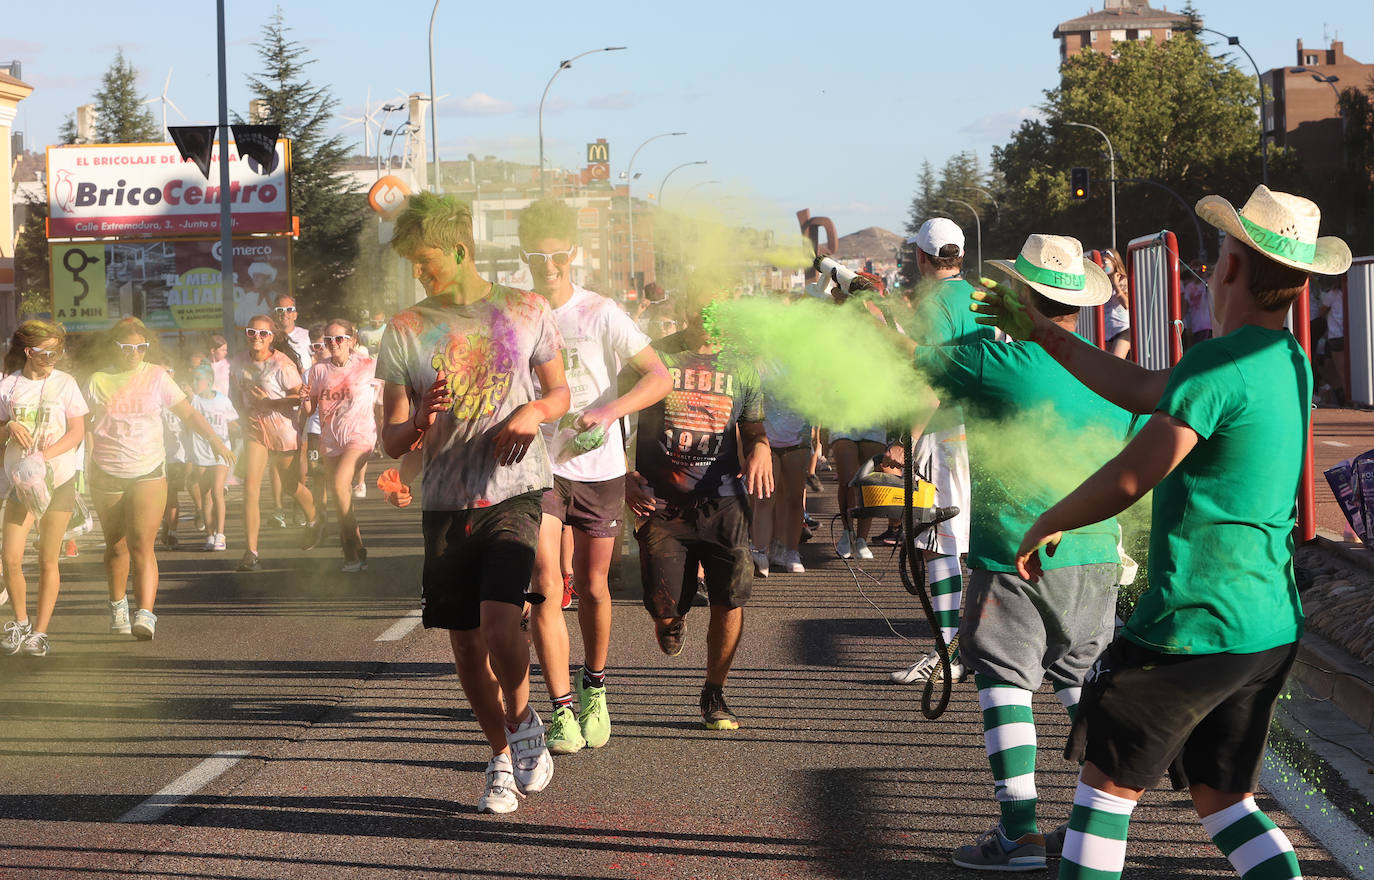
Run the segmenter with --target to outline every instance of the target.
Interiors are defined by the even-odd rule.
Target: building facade
[[[1296,44],[1295,65],[1267,70],[1263,78],[1270,97],[1266,130],[1276,145],[1294,149],[1309,175],[1319,176],[1336,172],[1343,166],[1344,129],[1338,98],[1339,93],[1347,88],[1364,88],[1374,77],[1374,64],[1362,63],[1346,54],[1342,42],[1334,40],[1328,48],[1305,47],[1299,39]]]
[[[1165,10],[1152,9],[1144,0],[1105,0],[1103,9],[1060,23],[1052,35],[1060,41],[1060,63],[1076,54],[1089,49],[1104,54],[1111,54],[1114,43],[1126,41],[1154,41],[1157,45],[1171,39],[1175,29],[1187,23],[1187,16]]]

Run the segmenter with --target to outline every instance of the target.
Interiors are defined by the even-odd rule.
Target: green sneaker
[[[610,721],[606,703],[606,687],[584,687],[585,667],[576,674],[576,691],[581,710],[578,716],[578,721],[587,746],[594,748],[599,748],[605,745],[610,735]]]
[[[554,713],[549,722],[546,734],[546,745],[549,752],[556,755],[572,754],[582,749],[586,744],[578,722],[578,718],[571,707],[560,707]]]

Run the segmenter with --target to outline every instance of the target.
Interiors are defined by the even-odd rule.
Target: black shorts
[[[522,608],[532,575],[541,518],[540,505],[543,489],[516,496],[489,507],[452,511],[423,511],[422,522],[425,552],[422,577],[422,625],[452,630],[471,630],[480,627],[482,601],[502,601]]]
[[[554,475],[554,486],[545,492],[542,501],[542,511],[594,538],[614,538],[621,534],[625,501],[624,478],[593,482],[578,482]]]
[[[753,563],[749,553],[749,509],[744,497],[726,496],[706,500],[697,507],[686,509],[669,507],[652,515],[635,533],[640,547],[643,601],[650,613],[657,618],[684,617],[690,609],[697,590],[697,571],[699,563],[704,570],[707,593],[712,606],[743,607],[750,598],[753,579]]]
[[[190,469],[190,462],[174,462],[168,461],[165,466],[167,477],[170,485],[178,487],[184,486]]]
[[[153,470],[143,475],[129,478],[112,476],[102,469],[92,460],[90,470],[90,484],[93,492],[116,493],[122,493],[131,490],[136,483],[163,479],[166,475],[165,464],[160,464]]]
[[[76,496],[76,478],[74,477],[53,490],[46,512],[72,512],[75,506]],[[16,492],[12,490],[6,500],[4,518],[5,523],[22,524],[29,512],[27,507]]]
[[[1091,761],[1118,785],[1141,789],[1153,787],[1167,770],[1176,791],[1201,783],[1226,793],[1254,792],[1273,711],[1297,653],[1297,642],[1256,653],[1186,655],[1157,653],[1120,637],[1111,644],[1088,673],[1065,752],[1066,759]]]

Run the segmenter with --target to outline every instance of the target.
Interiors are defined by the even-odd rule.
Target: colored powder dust
[[[596,425],[591,428],[576,435],[572,441],[572,445],[578,454],[589,452],[598,448],[604,444],[606,437],[605,429],[600,425]]]

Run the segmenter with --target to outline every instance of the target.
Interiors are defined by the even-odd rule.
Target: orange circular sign
[[[394,175],[387,175],[378,179],[368,191],[368,202],[372,209],[385,219],[393,219],[404,207],[406,199],[412,192],[401,178]]]

